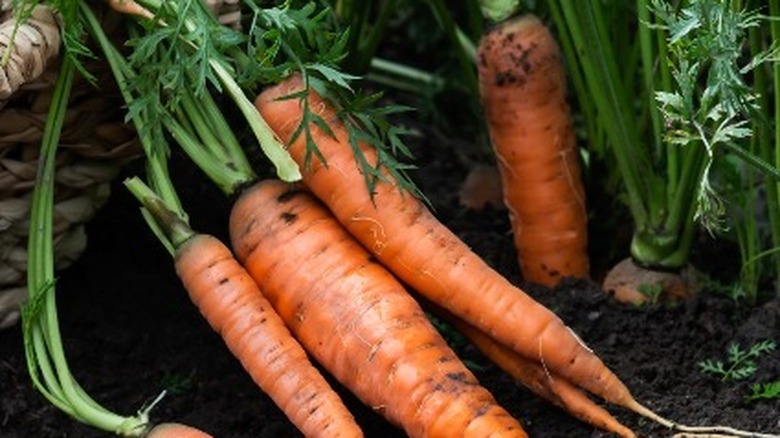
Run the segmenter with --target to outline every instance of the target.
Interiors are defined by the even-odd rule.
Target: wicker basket
[[[13,40],[14,54],[9,62],[0,69],[0,329],[11,326],[18,321],[22,304],[26,297],[27,246],[30,200],[34,184],[41,138],[59,67],[60,36],[56,18],[48,8],[38,6],[31,21],[20,27]],[[89,70],[98,77],[101,90],[84,80],[77,78],[67,112],[56,160],[54,217],[55,269],[65,269],[83,253],[87,242],[84,226],[107,200],[111,183],[125,163],[141,155],[135,132],[124,121],[123,104],[106,65],[89,65]],[[0,0],[0,57],[8,47],[15,21],[10,6],[11,0]],[[206,0],[207,4],[220,12],[220,22],[238,29],[240,16],[237,0]]]

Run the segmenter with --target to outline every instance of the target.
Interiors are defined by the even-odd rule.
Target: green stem
[[[195,232],[190,228],[189,224],[173,211],[169,207],[158,195],[137,177],[133,177],[123,181],[126,187],[142,205],[145,210],[151,215],[150,219],[156,228],[163,231],[161,233],[155,232],[165,246],[172,249],[172,254],[187,240],[194,236]]]
[[[233,73],[219,60],[215,58],[209,58],[208,63],[223,88],[227,92],[246,120],[257,139],[263,152],[275,168],[277,175],[281,180],[289,182],[301,180],[301,174],[296,162],[292,158],[254,106],[248,99],[234,77]],[[199,25],[190,18],[184,17],[179,24],[181,28],[191,32]],[[142,3],[153,12],[161,7],[162,1],[158,0],[143,0]],[[193,41],[185,39],[182,40],[194,50],[199,50],[200,41]],[[166,2],[173,10],[178,10],[180,3],[172,1]],[[197,92],[200,86],[196,84],[196,96],[202,93]]]
[[[700,145],[693,144],[686,147],[681,151],[682,159],[682,169],[679,178],[678,189],[676,193],[672,194],[671,208],[668,219],[665,224],[665,228],[671,230],[680,229],[684,221],[688,221],[692,217],[695,210],[695,196],[703,171],[703,165],[706,155],[706,149]]]
[[[720,144],[722,145],[735,155],[755,169],[763,173],[771,184],[777,184],[780,180],[780,167],[771,165],[758,155],[750,151],[747,151],[739,145],[733,142],[725,142]]]
[[[254,177],[254,171],[245,154],[242,147],[217,104],[213,99],[210,93],[204,93],[197,102],[197,107],[202,109],[205,118],[212,130],[214,134],[219,140],[218,144],[224,152],[224,156],[226,160],[226,164],[237,171],[250,177]]]
[[[128,107],[135,99],[128,87],[129,82],[136,79],[135,74],[129,66],[124,58],[108,38],[91,9],[84,3],[80,3],[82,13],[88,25],[89,30],[99,45],[111,69],[124,101]],[[152,160],[147,162],[147,170],[154,185],[159,186],[161,195],[169,205],[174,206],[179,213],[183,214],[180,200],[175,192],[165,189],[170,186],[166,183],[168,176],[166,160]],[[147,116],[142,113],[132,114],[132,121],[143,149],[148,156],[159,154],[165,154],[163,145],[155,145],[147,128]]]
[[[396,11],[398,0],[386,0],[381,2],[380,9],[378,13],[377,18],[366,35],[362,35],[357,46],[360,55],[355,72],[361,73],[365,72],[370,64],[385,33],[387,25],[394,11]]]
[[[80,421],[102,430],[127,436],[139,436],[146,428],[148,422],[147,413],[142,413],[135,417],[120,416],[102,407],[87,395],[77,383],[70,370],[65,355],[59,328],[54,287],[53,215],[55,158],[73,81],[75,67],[71,58],[64,56],[44,129],[38,173],[32,197],[28,251],[29,255],[28,271],[29,307],[25,308],[23,326],[28,367],[34,383],[39,390],[60,409]],[[43,380],[38,378],[38,370],[43,376]]]
[[[457,55],[457,60],[464,75],[465,80],[468,89],[472,91],[473,95],[476,99],[478,95],[478,82],[473,53],[468,47],[464,45],[462,40],[463,36],[450,12],[450,8],[444,0],[427,0],[434,15],[452,44],[453,46],[461,49],[456,51]]]
[[[233,169],[224,162],[217,159],[186,129],[177,120],[171,120],[168,124],[167,128],[182,148],[188,155],[225,194],[234,194],[238,188],[254,179],[254,174],[247,174]]]
[[[657,73],[654,67],[656,64],[656,51],[653,50],[654,32],[650,29],[651,17],[648,0],[637,0],[637,11],[639,23],[638,28],[638,38],[641,51],[642,67],[642,71],[644,82],[644,87],[647,92],[646,104],[650,115],[652,130],[651,129],[653,142],[658,148],[663,144],[662,137],[662,119],[655,100],[654,90],[658,89],[656,82]],[[667,65],[663,61],[660,65]]]
[[[644,183],[653,172],[649,165],[650,158],[646,148],[642,147],[632,115],[633,113],[630,98],[621,81],[612,47],[608,43],[601,17],[601,2],[577,2],[559,1],[563,20],[558,27],[564,26],[570,30],[586,82],[600,116],[605,122],[605,131],[627,191],[629,208],[636,225],[645,224],[648,219],[646,199],[649,191]]]
[[[244,93],[224,66],[216,60],[211,60],[210,63],[220,82],[231,97],[249,124],[259,143],[262,150],[275,167],[278,177],[282,180],[288,182],[298,181],[302,177],[298,166],[278,139],[265,120],[261,116],[253,104],[249,101]]]
[[[444,81],[441,77],[426,71],[378,57],[371,59],[371,65],[372,69],[382,72],[390,74],[394,76],[402,77],[415,82],[419,82],[423,84],[427,87],[441,87]]]
[[[558,39],[565,57],[569,61],[567,65],[574,91],[577,97],[577,102],[585,124],[585,130],[588,142],[588,149],[604,156],[605,146],[603,142],[602,128],[597,119],[597,110],[594,104],[582,70],[582,64],[578,62],[576,48],[569,30],[565,23],[558,1],[551,1],[549,4],[550,12],[556,25]]]

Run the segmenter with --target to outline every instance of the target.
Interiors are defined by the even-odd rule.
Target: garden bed
[[[90,242],[84,257],[58,276],[57,295],[65,349],[74,375],[91,396],[114,411],[129,415],[166,389],[170,392],[153,412],[154,420],[183,422],[200,427],[218,437],[292,437],[298,434],[271,401],[255,386],[191,304],[175,276],[169,256],[146,227],[131,196],[117,183],[110,201],[87,228]],[[747,401],[751,383],[780,380],[780,351],[758,357],[756,374],[746,380],[723,382],[700,371],[698,362],[708,359],[725,360],[727,346],[734,341],[745,347],[767,339],[780,343],[780,303],[775,300],[752,309],[736,305],[732,300],[707,290],[691,301],[681,304],[637,307],[615,303],[592,282],[567,281],[554,291],[521,284],[505,212],[496,210],[467,211],[458,206],[457,187],[467,171],[451,154],[453,148],[434,140],[415,149],[422,168],[413,174],[434,205],[439,217],[496,268],[562,317],[632,389],[637,398],[663,415],[692,425],[719,423],[765,433],[780,433],[780,399]],[[39,437],[99,437],[107,435],[80,425],[57,410],[33,389],[26,371],[20,326],[0,332],[0,435],[4,438]],[[534,437],[596,437],[605,436],[529,393],[449,333],[460,355],[474,366],[479,379]],[[181,161],[174,167],[194,228],[224,237],[230,201],[202,182],[203,178]],[[400,437],[404,434],[338,387],[368,437]],[[659,437],[672,435],[622,410],[611,409],[623,422],[646,436]],[[695,257],[697,264],[728,265],[734,253],[715,249]],[[591,235],[592,252],[616,239],[614,232]],[[126,170],[129,175],[141,168],[137,165]]]

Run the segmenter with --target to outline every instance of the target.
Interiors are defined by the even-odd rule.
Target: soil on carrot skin
[[[96,400],[118,413],[132,414],[166,389],[168,394],[151,413],[153,421],[178,421],[202,428],[217,437],[289,437],[300,436],[273,403],[253,384],[187,298],[173,272],[169,256],[144,225],[135,202],[117,182],[109,202],[88,226],[89,246],[83,257],[58,275],[57,294],[65,350],[78,383]],[[707,359],[726,361],[727,346],[735,342],[744,348],[762,340],[780,341],[780,303],[773,300],[751,310],[707,289],[688,303],[637,307],[618,304],[605,295],[596,284],[585,281],[565,281],[555,292],[521,283],[505,213],[491,208],[470,212],[457,206],[458,185],[468,170],[440,146],[425,145],[416,152],[421,168],[413,174],[435,207],[436,214],[492,265],[562,317],[630,387],[639,400],[666,417],[692,425],[720,424],[767,433],[780,433],[780,400],[747,400],[752,384],[780,381],[780,351],[757,357],[755,374],[743,380],[725,382],[702,373],[698,363]],[[18,326],[0,332],[0,438],[101,437],[108,435],[82,425],[58,411],[33,389],[25,366],[21,332]],[[444,326],[445,335],[499,402],[518,418],[532,437],[601,437],[608,436],[580,422],[523,389],[489,363]],[[195,228],[224,238],[230,201],[202,182],[204,178],[186,165],[173,166]],[[405,435],[334,383],[369,437],[400,437]],[[647,437],[663,437],[671,434],[621,409],[610,408],[625,424]],[[729,264],[733,252],[711,250],[696,256],[697,264]],[[594,250],[613,243],[616,233],[593,235],[590,242]],[[128,175],[141,168],[129,167]]]

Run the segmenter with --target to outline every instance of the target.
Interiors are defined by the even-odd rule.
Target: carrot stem
[[[570,62],[567,65],[571,82],[576,95],[580,111],[583,115],[583,120],[589,148],[580,150],[581,152],[594,151],[599,154],[604,154],[605,148],[602,128],[597,122],[597,108],[590,96],[591,92],[584,78],[582,63]],[[557,1],[550,1],[548,5],[553,20],[557,25],[556,33],[566,60],[575,60],[577,52],[570,29],[562,24],[564,22],[562,9]]]
[[[655,67],[657,65],[661,68],[665,67],[666,63],[655,64],[656,58],[653,44],[654,36],[649,27],[652,20],[649,7],[648,0],[637,0],[637,18],[642,23],[648,23],[643,25],[639,25],[637,29],[639,45],[641,49],[641,63],[644,82],[644,89],[648,90],[647,95],[647,108],[649,112],[651,121],[653,145],[657,148],[663,147],[662,134],[662,121],[660,112],[656,104],[655,97],[652,91],[658,89],[656,82],[657,74]],[[671,180],[670,185],[674,184]]]
[[[88,29],[100,46],[116,80],[115,81],[126,104],[130,105],[135,99],[128,87],[128,83],[135,79],[135,75],[115,46],[111,43],[91,9],[86,3],[80,2],[81,11],[88,25]],[[147,170],[153,185],[158,189],[157,193],[173,208],[180,214],[184,214],[177,194],[169,189],[169,185],[162,182],[168,179],[167,160],[149,160],[147,164]],[[143,113],[134,113],[131,118],[143,149],[148,156],[154,156],[158,154],[164,154],[164,145],[154,144],[147,129],[147,115]]]
[[[559,3],[565,23],[559,23],[558,28],[566,27],[570,30],[577,52],[583,54],[580,60],[585,79],[592,91],[591,95],[602,118],[610,121],[605,127],[607,138],[611,145],[628,194],[628,204],[635,222],[644,224],[649,216],[645,202],[648,191],[646,185],[641,176],[653,175],[648,153],[639,140],[633,118],[630,104],[627,100],[628,93],[618,79],[619,75],[612,48],[608,43],[602,26],[600,2],[585,2],[581,4],[572,2],[562,1]]]
[[[65,355],[58,321],[54,283],[53,213],[55,158],[75,72],[75,68],[72,58],[64,57],[56,84],[44,131],[38,171],[32,197],[28,251],[28,280],[29,300],[23,311],[23,334],[28,370],[34,385],[51,402],[65,413],[80,421],[102,430],[128,436],[136,436],[143,432],[148,422],[147,412],[142,412],[133,417],[120,416],[99,405],[78,384],[71,372]]]
[[[228,93],[232,98],[247,121],[251,129],[257,138],[262,150],[273,164],[280,179],[287,182],[293,182],[301,179],[301,174],[298,166],[289,155],[283,145],[275,135],[266,122],[255,109],[253,104],[245,95],[225,66],[216,60],[210,60],[211,66]]]

